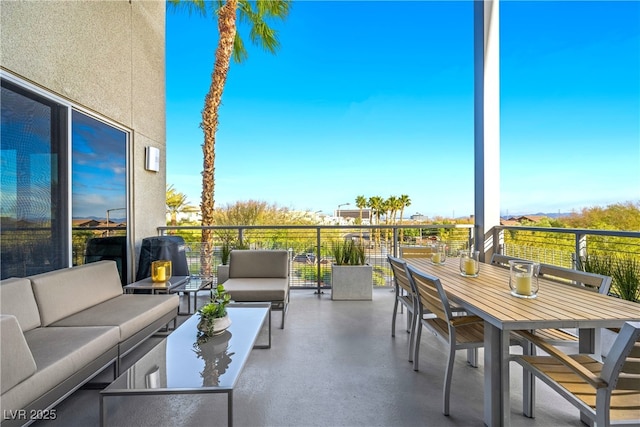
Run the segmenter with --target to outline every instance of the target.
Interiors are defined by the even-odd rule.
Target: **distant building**
[[[410,216],[410,219],[414,221],[427,221],[428,219],[428,217],[419,213],[417,213]]]
[[[176,213],[176,221],[179,223],[184,222],[188,222],[192,223],[197,222],[201,222],[202,218],[201,212],[199,207],[190,205],[188,205],[184,207],[183,206],[182,210]],[[170,223],[171,219],[171,213],[167,211],[166,218],[167,223]]]
[[[522,223],[523,221],[527,221],[535,223],[539,222],[543,219],[547,217],[546,216],[540,215],[523,215],[521,216],[508,218],[511,220],[516,221]]]
[[[362,224],[371,224],[371,217],[372,213],[371,209],[363,209],[360,212],[360,209],[341,209],[336,211],[335,216],[338,217],[349,220],[350,219],[354,221],[360,218],[361,213],[362,212]]]
[[[538,223],[543,219],[548,217],[542,215],[524,215],[520,216],[514,216],[507,219],[501,219],[500,222],[501,225],[510,226],[515,226],[520,225],[524,222]]]

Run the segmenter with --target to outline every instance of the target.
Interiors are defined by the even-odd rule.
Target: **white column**
[[[474,4],[474,104],[474,181],[476,249],[480,251],[480,260],[490,259],[494,246],[492,232],[492,227],[499,225],[500,219],[500,78],[499,33],[499,0],[476,0]]]

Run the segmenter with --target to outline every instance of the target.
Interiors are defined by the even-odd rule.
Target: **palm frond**
[[[233,54],[233,58],[236,63],[240,63],[248,58],[248,53],[244,45],[244,43],[239,33],[236,32],[234,41]]]
[[[191,14],[195,13],[205,17],[206,13],[206,4],[205,0],[168,0],[168,4],[170,8],[174,10],[183,9],[187,10]]]

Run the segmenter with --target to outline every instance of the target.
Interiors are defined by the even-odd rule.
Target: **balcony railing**
[[[599,256],[606,255],[621,258],[636,258],[640,260],[640,232],[587,229],[573,229],[524,226],[498,226],[493,229],[494,242],[498,242],[498,252],[507,255],[560,266],[570,268],[578,268],[581,260],[588,256]]]
[[[209,261],[214,276],[221,261],[223,244],[227,242],[233,247],[256,249],[283,249],[289,251],[291,262],[291,286],[299,288],[316,288],[320,291],[331,286],[332,243],[337,240],[353,239],[362,243],[366,249],[366,262],[374,267],[373,286],[391,286],[392,274],[386,259],[388,253],[397,256],[401,245],[416,246],[426,246],[436,241],[444,242],[452,255],[460,249],[467,248],[473,243],[473,225],[467,225],[373,226],[222,226],[206,227],[213,230],[214,237],[212,257]],[[202,254],[208,252],[203,250],[200,238],[203,227],[159,227],[159,235],[180,235],[185,239],[188,263],[192,274],[204,275]]]
[[[367,262],[374,267],[373,286],[390,286],[392,277],[386,259],[387,254],[398,255],[400,246],[427,246],[436,241],[445,243],[450,256],[455,256],[459,250],[474,246],[474,226],[469,224],[457,225],[432,224],[428,225],[314,226],[225,226],[207,227],[213,230],[214,238],[211,263],[214,275],[221,260],[223,242],[231,242],[232,246],[256,249],[284,249],[290,251],[292,287],[325,289],[331,286],[331,246],[333,241],[348,238],[361,241],[367,247]],[[579,261],[588,255],[605,255],[617,258],[635,258],[640,260],[640,232],[532,227],[526,226],[500,226],[493,229],[493,236],[497,252],[512,256],[570,268],[579,268]],[[193,274],[201,274],[202,256],[200,238],[202,227],[159,227],[159,234],[179,234],[185,238],[190,269]]]

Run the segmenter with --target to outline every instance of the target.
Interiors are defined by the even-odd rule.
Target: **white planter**
[[[231,320],[227,314],[226,316],[209,320],[201,318],[197,326],[198,330],[199,330],[204,334],[208,336],[212,336],[217,335],[225,331],[231,324]]]
[[[217,271],[217,284],[223,284],[229,277],[229,265],[219,265]]]
[[[354,266],[338,265],[333,264],[332,267],[332,276],[331,280],[332,292],[332,300],[372,300],[372,282],[373,268],[369,265]]]

